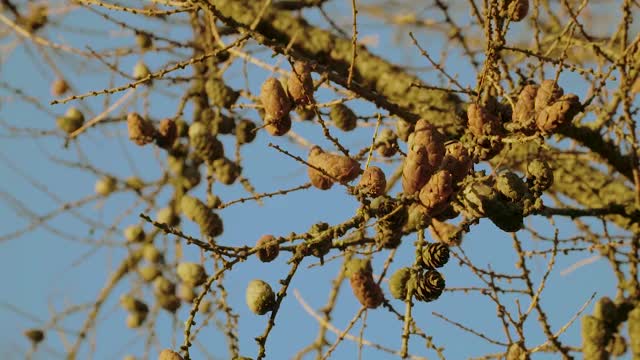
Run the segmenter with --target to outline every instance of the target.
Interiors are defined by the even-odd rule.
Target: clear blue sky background
[[[54,313],[71,304],[90,304],[104,285],[108,275],[125,255],[123,248],[108,244],[124,242],[120,230],[139,221],[137,215],[144,207],[131,207],[134,197],[125,193],[81,207],[78,212],[89,218],[115,225],[119,230],[111,232],[91,227],[66,213],[45,223],[52,228],[94,242],[107,242],[98,248],[57,235],[42,227],[0,244],[0,359],[21,359],[29,347],[21,332],[28,328],[42,326]],[[12,196],[38,215],[46,214],[62,205],[58,201],[26,180],[35,179],[63,201],[75,201],[92,193],[96,177],[84,171],[53,164],[51,158],[77,160],[79,151],[100,169],[122,177],[137,175],[150,182],[160,175],[154,147],[139,148],[127,141],[124,121],[92,129],[65,150],[61,136],[8,136],[8,129],[0,131],[0,191],[4,196],[0,208],[0,236],[26,227],[29,223],[6,198]],[[252,204],[232,206],[220,212],[225,222],[225,233],[217,240],[224,245],[252,245],[261,234],[286,235],[292,231],[303,232],[318,220],[335,224],[352,215],[359,204],[337,186],[325,193],[315,189],[266,200],[262,208]],[[494,304],[478,294],[445,293],[437,302],[416,304],[413,316],[438,346],[444,346],[446,358],[459,359],[502,350],[431,315],[432,310],[505,342]],[[306,268],[316,260],[307,259],[293,281],[268,342],[268,358],[286,359],[315,339],[318,326],[293,297],[294,288],[315,310],[326,302],[332,278],[337,272],[340,261],[329,262],[323,267]],[[563,277],[558,272],[591,255],[583,254],[560,257],[544,293],[542,304],[555,331],[567,322],[592,293],[614,296],[615,282],[607,262],[601,259]],[[305,167],[266,146],[271,141],[305,157],[307,151],[284,138],[272,138],[262,131],[255,142],[243,148],[245,174],[262,193],[307,183]],[[286,254],[272,264],[262,264],[253,259],[241,264],[225,277],[230,303],[239,315],[242,355],[255,357],[257,348],[253,338],[261,333],[268,319],[250,314],[244,303],[244,288],[252,278],[261,278],[275,286],[288,270]],[[117,305],[117,299],[133,285],[131,276],[117,287],[100,311],[93,359],[120,359],[126,354],[142,355],[145,338],[125,326],[125,314]],[[43,32],[48,39],[102,50],[123,43],[133,43],[133,36],[83,10],[61,18],[61,27]],[[55,76],[39,59],[34,64],[34,46],[14,49],[0,69],[0,79],[38,99],[56,114],[62,114],[70,105],[49,106],[49,83]],[[466,236],[462,247],[477,265],[490,265],[497,271],[514,271],[515,256],[510,236],[499,231],[485,219]],[[360,37],[375,36],[380,43],[369,48],[393,62],[416,66],[429,66],[402,34],[403,42],[395,42],[397,36],[372,19],[361,18]],[[46,130],[54,130],[56,120],[1,89],[0,120],[17,127]],[[78,93],[109,87],[104,69],[98,62],[80,63],[75,59],[52,57]],[[402,323],[387,311],[380,309],[368,312],[365,339],[399,350]],[[156,118],[173,116],[181,88],[166,82],[155,82],[149,100],[150,113]],[[344,283],[334,316],[336,328],[344,328],[360,306]],[[452,260],[442,271],[449,287],[480,286],[479,280]],[[225,337],[210,324],[197,339],[217,359],[227,358]],[[475,85],[475,76],[460,53],[451,52],[445,66],[466,85]],[[153,346],[152,359],[161,347],[171,347],[173,339],[182,342],[181,330],[172,338],[172,318],[162,311],[157,326],[160,347]],[[369,143],[374,128],[368,127],[349,134],[333,130],[343,143],[357,150]],[[35,359],[63,358],[63,348],[59,335],[51,331]],[[405,237],[389,272],[412,263],[414,236]],[[330,150],[318,124],[294,123],[294,130]],[[82,311],[59,324],[71,344],[85,315]],[[247,195],[240,186],[214,185],[214,190],[225,202]],[[416,31],[421,44],[439,59],[443,41]],[[534,315],[529,321],[527,345],[537,346],[544,339]],[[587,91],[569,73],[560,78],[561,85],[583,98]],[[250,88],[255,94],[268,73],[249,64]],[[355,358],[358,350],[354,342],[344,341],[334,354],[337,359]],[[549,237],[554,229],[542,217],[531,217],[526,222]],[[240,65],[232,67],[225,76],[235,88],[244,87]],[[579,323],[574,324],[561,338],[570,344],[579,345]],[[159,69],[167,58],[151,53],[142,56],[152,69]],[[96,23],[111,32],[112,38],[86,36]],[[535,259],[528,264],[539,279],[547,265],[544,259]],[[416,337],[410,347],[418,355],[434,357]],[[364,347],[364,359],[389,359],[389,355]],[[356,101],[349,103],[361,114],[371,115],[376,109]],[[348,22],[349,8],[333,4],[328,7]],[[119,66],[128,73],[139,56],[124,57]],[[97,112],[105,100],[102,96],[82,102]],[[576,230],[565,220],[558,221],[562,236],[569,236]],[[375,256],[374,269],[379,273],[389,251],[385,251]],[[141,101],[118,110],[120,115],[133,110],[144,111]],[[185,258],[199,259],[199,250],[186,246]],[[233,139],[227,136],[223,141],[228,154],[233,155]],[[197,229],[186,220],[182,222],[186,232],[198,236]],[[182,306],[177,316],[178,324],[186,320],[187,306]],[[159,207],[164,207],[170,193],[165,191],[157,199]],[[547,248],[545,244],[527,241],[528,249]],[[134,26],[147,26],[130,16],[122,16]],[[433,71],[419,74],[429,81],[437,78]],[[180,31],[169,32],[176,40],[189,35]],[[197,345],[192,348],[196,359],[204,358]],[[320,101],[335,98],[334,94],[321,93]],[[261,57],[272,65],[281,58],[270,59],[266,53]],[[254,110],[240,111],[257,121]],[[80,358],[89,358],[86,342]],[[429,17],[440,17],[431,9],[423,14]],[[395,307],[403,312],[404,304],[394,300]],[[117,219],[124,208],[130,212],[126,217]],[[26,177],[15,171],[9,164],[14,164]],[[109,103],[124,95],[118,92]],[[529,239],[523,230],[517,235]],[[534,358],[554,358],[538,354]],[[513,308],[514,300],[504,301]],[[120,77],[113,84],[124,84]],[[361,322],[352,333],[357,335]],[[167,31],[154,22],[155,28]],[[200,186],[196,194],[205,193]],[[188,120],[192,111],[185,111]]]

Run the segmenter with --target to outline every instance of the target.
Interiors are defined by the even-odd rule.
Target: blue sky
[[[125,243],[120,230],[139,221],[138,212],[154,213],[135,203],[132,194],[120,193],[107,200],[93,201],[77,210],[82,216],[117,227],[116,231],[88,226],[76,216],[62,214],[45,223],[56,231],[41,227],[0,243],[0,283],[5,284],[0,299],[0,353],[3,359],[22,359],[29,346],[21,331],[43,325],[57,312],[69,305],[92,303],[111,272],[126,254],[125,248],[113,244]],[[157,179],[165,156],[152,147],[139,148],[127,141],[124,121],[91,129],[65,149],[62,136],[7,137],[7,131],[2,129],[0,181],[0,236],[26,227],[30,223],[11,204],[14,198],[39,216],[60,207],[60,201],[76,201],[93,193],[95,175],[56,164],[52,158],[78,161],[80,154],[101,170],[122,177],[136,175],[147,181]],[[263,207],[251,203],[232,206],[220,212],[225,222],[225,233],[217,240],[224,245],[251,245],[264,233],[284,236],[293,232],[304,232],[315,222],[337,223],[354,214],[359,204],[337,185],[329,191],[310,190],[265,200]],[[503,350],[432,315],[435,311],[500,341],[506,341],[493,304],[484,295],[447,292],[435,303],[417,303],[413,317],[438,346],[444,346],[446,358],[459,359]],[[292,283],[268,342],[268,359],[288,358],[315,339],[318,326],[293,296],[294,289],[316,310],[326,302],[331,281],[339,269],[340,260],[309,268],[316,260],[307,258]],[[601,259],[563,276],[560,271],[591,256],[585,253],[560,257],[541,300],[555,330],[564,325],[593,293],[615,296],[615,282],[608,264]],[[270,141],[294,153],[306,157],[306,150],[283,138],[272,138],[262,131],[255,142],[242,149],[245,173],[260,193],[293,187],[307,182],[305,167],[267,146]],[[230,303],[239,316],[241,354],[254,357],[257,349],[253,338],[261,333],[268,318],[252,315],[244,304],[244,288],[251,279],[260,278],[274,285],[287,274],[286,255],[271,264],[262,264],[253,258],[238,265],[225,279]],[[118,359],[127,354],[140,355],[144,352],[144,336],[125,327],[125,314],[117,307],[118,296],[140,285],[130,276],[116,287],[99,314],[92,357],[96,359]],[[58,42],[69,42],[80,48],[104,49],[123,43],[133,44],[133,35],[84,11],[69,13],[58,28],[45,31],[43,35]],[[35,48],[21,45],[7,56],[0,70],[0,80],[23,90],[60,115],[71,105],[47,106],[52,72],[41,60],[33,61]],[[464,237],[463,249],[478,266],[490,264],[496,271],[514,272],[515,256],[510,236],[501,232],[485,219]],[[401,43],[394,42],[395,36],[372,19],[362,18],[359,26],[361,38],[376,37],[379,43],[370,49],[394,62],[417,66],[429,65],[404,37]],[[1,88],[0,120],[20,128],[54,130],[55,120]],[[79,93],[109,87],[109,76],[97,61],[86,63],[53,54],[53,60]],[[154,82],[149,100],[138,99],[115,113],[121,115],[129,111],[149,112],[156,118],[172,116],[182,87],[165,82]],[[386,310],[369,311],[364,338],[399,350],[402,323]],[[59,333],[49,330],[44,345],[35,355],[36,359],[63,358],[63,333],[71,343],[86,314],[82,312],[62,320]],[[181,330],[171,331],[187,318],[187,306],[182,306],[175,321],[163,311],[156,326],[159,345],[152,346],[151,355],[182,340]],[[334,316],[334,326],[343,329],[360,307],[344,282]],[[197,339],[214,359],[228,358],[224,336],[210,324]],[[449,287],[480,286],[480,282],[466,269],[451,261],[442,271]],[[475,86],[475,76],[460,53],[451,52],[445,66],[466,85]],[[348,147],[358,149],[369,144],[373,128],[367,127],[348,134],[332,131]],[[412,264],[414,236],[405,237],[389,271]],[[294,131],[329,149],[318,124],[294,123]],[[214,185],[214,190],[225,202],[247,195],[241,186]],[[418,31],[415,36],[433,54],[441,54],[443,41]],[[539,345],[544,339],[534,315],[528,325],[527,345]],[[358,344],[345,340],[334,353],[337,359],[356,358]],[[268,73],[249,64],[250,88],[255,94]],[[233,87],[244,87],[240,61],[224,75]],[[539,216],[525,220],[546,235],[554,234],[550,223]],[[416,355],[434,357],[434,352],[425,350],[424,341],[414,337],[409,345]],[[545,268],[547,259],[536,258],[527,263],[538,281]],[[579,346],[579,323],[574,324],[560,339]],[[149,52],[142,57],[154,71],[168,59]],[[97,114],[106,98],[102,96],[71,104],[89,106]],[[561,84],[582,97],[587,91],[572,83],[570,75],[562,75]],[[349,103],[359,114],[370,115],[376,111],[370,105],[355,101]],[[568,220],[557,221],[561,236],[570,236],[576,230]],[[387,354],[364,347],[363,359],[387,359]],[[153,24],[159,30],[175,39],[183,39],[189,34]],[[544,249],[547,245],[529,239],[524,230],[520,233],[528,249]],[[124,57],[119,64],[122,71],[129,72],[139,55]],[[387,249],[374,257],[374,271],[379,272],[388,255]],[[331,3],[331,8],[348,24],[349,10]],[[184,259],[199,259],[200,251],[184,245]],[[111,36],[87,37],[96,23]],[[156,197],[157,207],[164,207],[171,192],[164,191]],[[198,229],[185,219],[182,227],[188,234],[198,235]],[[283,60],[266,53],[259,57],[272,64]],[[130,15],[119,17],[138,27],[146,27]],[[233,138],[223,139],[228,154],[233,154]],[[318,94],[319,102],[335,98],[335,94],[325,92]],[[258,120],[254,110],[240,110],[246,117]],[[68,239],[67,234],[91,241],[92,245]],[[426,80],[435,80],[434,71],[419,74]],[[89,358],[89,346],[84,344],[80,358]],[[195,359],[204,358],[196,343],[193,348]],[[119,93],[107,99],[110,105],[125,93]],[[506,307],[515,307],[513,298],[505,297]],[[393,299],[394,306],[403,312],[404,304]],[[376,162],[390,175],[392,167]],[[362,322],[357,323],[352,334],[357,335]],[[204,198],[202,186],[194,192]],[[126,80],[118,78],[113,83],[122,85]],[[148,288],[141,291],[151,300]],[[313,13],[313,20],[324,23]],[[534,358],[553,358],[543,354]],[[69,25],[72,31],[60,31]],[[147,92],[141,87],[136,94]]]

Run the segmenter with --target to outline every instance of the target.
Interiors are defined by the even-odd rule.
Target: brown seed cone
[[[551,105],[543,109],[538,115],[536,119],[536,124],[539,130],[544,134],[552,134],[559,128],[571,122],[571,121],[576,114],[581,111],[581,105],[578,97],[574,94],[569,94],[563,96]]]
[[[411,195],[417,193],[427,182],[433,173],[433,170],[428,163],[428,158],[426,148],[419,146],[411,149],[408,153],[403,166],[402,181],[403,192],[407,195]]]
[[[285,116],[279,119],[269,119],[265,116],[265,128],[270,135],[275,136],[281,136],[285,134],[290,130],[292,126],[292,122],[290,117],[287,113]]]
[[[69,90],[69,86],[67,82],[63,79],[57,79],[52,83],[51,88],[51,93],[54,97],[58,97],[61,96]]]
[[[409,140],[408,146],[413,149],[416,146],[421,146],[425,147],[427,154],[427,163],[435,172],[435,169],[439,168],[446,152],[445,143],[445,136],[434,126],[424,119],[419,119],[415,126],[415,130]]]
[[[222,79],[216,78],[212,78],[207,80],[205,84],[205,90],[210,103],[215,106],[222,108],[230,108],[237,100],[240,94],[239,92],[226,85]]]
[[[321,190],[327,190],[331,188],[333,184],[333,180],[330,178],[322,174],[321,172],[309,167],[308,170],[308,176],[313,186]],[[322,149],[316,146],[315,146],[310,150],[307,162],[317,168],[320,168],[320,158],[317,156],[322,153],[323,153]]]
[[[257,133],[255,131],[257,127],[253,121],[245,119],[242,119],[236,127],[236,138],[239,144],[243,144],[250,143],[255,139]]]
[[[329,114],[330,118],[337,128],[343,131],[350,131],[356,128],[357,124],[357,117],[353,111],[350,108],[343,104],[337,104],[332,106]]]
[[[253,279],[248,285],[246,290],[245,299],[248,306],[251,311],[258,315],[263,315],[272,310],[276,303],[276,296],[269,284],[259,279]]]
[[[256,247],[261,247],[267,244],[270,244],[261,249],[256,253],[259,260],[263,262],[270,262],[276,259],[279,253],[279,246],[277,242],[275,237],[271,235],[264,235],[256,242]]]
[[[453,192],[452,177],[451,173],[446,170],[440,170],[433,176],[431,178],[420,191],[419,197],[422,204],[426,208],[429,215],[434,216],[445,210],[449,202],[450,197]]]
[[[512,121],[517,124],[517,129],[527,136],[532,135],[536,132],[535,112],[535,101],[539,86],[535,85],[526,85],[519,94],[518,99],[512,114]]]
[[[433,218],[431,224],[429,228],[432,238],[436,240],[449,246],[459,246],[461,242],[462,238],[462,233],[458,232],[458,228],[454,225],[446,222],[442,222]]]
[[[175,121],[171,119],[163,119],[160,123],[158,130],[156,141],[157,145],[163,148],[168,149],[172,147],[178,135],[177,127]]]
[[[292,100],[298,105],[309,105],[314,103],[313,93],[314,89],[313,81],[311,77],[310,67],[305,62],[297,61],[294,64],[293,70],[288,78],[287,87]]]
[[[386,178],[384,173],[379,167],[375,166],[369,166],[364,172],[358,185],[360,192],[368,196],[373,197],[377,197],[383,195],[386,189]]]
[[[334,178],[341,182],[349,182],[357,178],[362,172],[360,165],[357,161],[345,156],[334,154],[324,152],[320,147],[314,146],[310,152],[310,159],[313,158],[314,163],[309,163],[321,169]]]
[[[467,150],[462,143],[456,141],[446,146],[446,153],[442,162],[441,168],[449,171],[452,176],[452,184],[456,187],[467,175],[472,168],[473,164],[472,160]]]
[[[202,233],[206,234],[213,237],[220,236],[223,232],[223,223],[219,216],[208,208],[201,200],[191,196],[183,196],[180,203],[181,210],[187,218],[199,225]]]
[[[373,278],[370,262],[366,262],[368,266],[364,266],[360,269],[352,272],[350,276],[350,282],[354,295],[362,305],[368,308],[373,309],[377,308],[384,300],[384,296],[382,290]]]
[[[140,146],[143,146],[153,141],[156,131],[153,125],[149,120],[142,118],[138,113],[133,112],[128,114],[127,118],[127,122],[129,137],[133,142]]]
[[[158,360],[183,360],[182,356],[176,352],[172,350],[168,349],[163,349],[160,353],[158,357]]]
[[[224,148],[222,144],[215,136],[211,135],[208,127],[200,122],[195,122],[189,127],[188,136],[189,134],[190,143],[193,147],[196,153],[200,158],[208,163],[212,163],[216,160],[224,156]]]
[[[40,329],[29,329],[24,331],[24,336],[28,338],[33,344],[37,344],[43,341],[45,337],[44,331]]]
[[[467,111],[468,123],[469,129],[474,136],[479,137],[489,135],[497,135],[501,133],[501,126],[502,126],[498,117],[490,112],[483,106],[472,103],[469,106]]]
[[[514,22],[518,22],[524,19],[528,13],[529,7],[529,0],[512,0],[508,7],[508,12],[510,20]]]
[[[376,142],[375,146],[377,153],[386,158],[391,157],[397,153],[398,147],[397,141],[398,137],[391,129],[386,128],[382,130],[382,131]]]
[[[557,85],[555,81],[549,79],[543,81],[539,87],[535,99],[535,112],[539,113],[545,108],[559,99],[563,94],[563,89]]]
[[[234,162],[225,157],[220,159],[215,160],[212,164],[212,166],[215,170],[215,176],[216,180],[226,185],[232,185],[240,175],[242,170],[241,167]]]
[[[413,131],[415,127],[415,124],[405,121],[401,119],[397,119],[396,124],[396,130],[399,138],[403,141],[407,142],[410,135]]]
[[[280,81],[274,77],[270,77],[264,82],[261,88],[260,99],[265,111],[265,123],[273,123],[285,117],[291,109],[291,103]]]
[[[418,203],[412,203],[408,210],[408,218],[403,230],[406,232],[411,232],[426,228],[429,223],[430,218],[425,208],[422,204]]]
[[[427,243],[423,248],[421,259],[422,257],[422,265],[427,269],[434,269],[439,268],[445,265],[449,260],[450,253],[449,252],[449,247],[441,242],[435,243]]]
[[[439,272],[435,270],[429,270],[423,273],[418,273],[416,277],[416,287],[414,293],[414,297],[419,301],[429,302],[438,298],[442,293],[445,287],[445,280]]]

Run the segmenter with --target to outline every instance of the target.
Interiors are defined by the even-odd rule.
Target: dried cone
[[[635,358],[640,356],[640,306],[636,306],[633,310],[629,312],[628,317],[628,325],[630,345],[632,353]]]
[[[625,337],[617,333],[611,337],[606,349],[612,357],[619,357],[623,355],[627,352],[627,343]]]
[[[331,188],[333,184],[333,180],[314,168],[310,167],[308,169],[308,176],[313,186],[321,190],[327,190]],[[311,149],[308,157],[307,162],[311,165],[317,168],[320,168],[320,164],[321,158],[317,155],[323,153],[322,149],[316,146]]]
[[[506,360],[524,360],[528,359],[526,350],[523,347],[520,343],[514,343],[509,346],[507,351]]]
[[[158,304],[164,309],[169,312],[174,314],[178,310],[181,305],[181,301],[180,300],[176,295],[172,294],[173,295],[161,295],[157,297]]]
[[[387,158],[391,157],[397,153],[398,147],[397,141],[398,137],[391,129],[386,128],[382,130],[382,131],[376,142],[375,146],[378,153],[379,154],[384,157]]]
[[[45,336],[43,331],[39,329],[29,329],[24,331],[24,336],[26,337],[35,345],[43,341]]]
[[[297,61],[293,65],[293,70],[288,78],[287,84],[288,92],[295,104],[304,106],[314,103],[313,95],[314,89],[313,81],[311,77],[310,67],[305,62]]]
[[[141,80],[147,78],[151,73],[149,69],[145,63],[141,60],[135,64],[133,71],[133,77],[137,80]]]
[[[496,181],[496,188],[499,192],[512,201],[517,202],[521,200],[528,193],[528,189],[526,185],[522,179],[516,174],[510,171],[501,173],[497,176]]]
[[[137,44],[139,48],[143,50],[147,50],[151,48],[153,43],[151,38],[148,34],[144,33],[137,33],[135,39]]]
[[[373,278],[373,275],[370,261],[362,259],[354,258],[348,263],[348,272],[352,289],[355,296],[363,306],[371,309],[375,309],[383,302],[384,298],[382,290]]]
[[[397,119],[396,126],[397,133],[400,139],[403,141],[407,142],[410,135],[413,131],[415,127],[415,124],[406,121],[401,119]]]
[[[212,166],[215,170],[215,176],[216,180],[226,185],[232,185],[240,175],[242,170],[240,166],[225,157],[225,158],[218,159],[213,162]]]
[[[399,269],[390,277],[389,282],[389,289],[392,296],[393,297],[400,300],[405,300],[406,298],[409,285],[411,278],[411,269],[407,267],[404,267]]]
[[[436,243],[429,243],[423,248],[422,253],[422,262],[426,269],[434,269],[439,268],[443,266],[448,262],[450,254],[449,253],[449,247],[441,242]]]
[[[524,19],[528,13],[529,7],[529,0],[512,0],[508,7],[508,13],[510,20],[514,22],[518,22]]]
[[[402,174],[402,184],[404,195],[411,195],[417,193],[427,182],[433,173],[431,167],[428,163],[427,150],[421,146],[417,146],[417,147],[410,149],[404,162]]]
[[[471,158],[468,152],[462,143],[456,141],[446,145],[446,152],[442,162],[441,169],[444,169],[450,172],[452,176],[452,182],[455,188],[460,182],[462,182],[472,169],[473,163]]]
[[[178,353],[170,349],[165,349],[160,352],[160,353],[158,357],[158,360],[183,360],[182,356]]]
[[[391,227],[387,224],[383,225],[376,225],[376,231],[375,240],[378,245],[386,249],[394,249],[398,247],[401,243],[403,233],[397,229]]]
[[[224,149],[222,143],[214,136],[210,132],[207,126],[200,122],[194,122],[189,128],[188,134],[189,136],[190,142],[198,156],[208,163],[212,163],[216,160],[224,156]]]
[[[578,97],[574,94],[569,94],[563,96],[554,103],[541,111],[536,118],[536,124],[541,133],[545,134],[552,134],[558,129],[570,123],[575,115],[581,111],[582,106]]]
[[[445,287],[445,280],[439,272],[435,270],[429,270],[425,272],[417,274],[415,287],[414,296],[418,301],[430,302],[438,298],[442,293]]]
[[[318,146],[314,146],[310,151],[309,156],[309,163],[314,166],[323,170],[329,175],[340,182],[349,182],[357,178],[362,172],[360,165],[358,162],[348,157],[336,154],[326,153]],[[315,176],[317,175],[311,176],[312,172],[319,173],[317,170],[310,168],[309,175],[313,184]]]
[[[256,130],[257,126],[252,120],[242,119],[236,127],[236,138],[239,144],[244,144],[251,143],[255,139],[256,135]]]
[[[332,106],[329,115],[336,127],[343,131],[350,131],[356,128],[357,124],[357,117],[353,111],[348,107],[341,103]]]
[[[582,317],[581,325],[582,347],[583,354],[585,359],[607,359],[609,358],[606,347],[610,333],[607,329],[605,322],[590,315],[586,315]],[[631,321],[630,323],[630,336],[631,334]],[[633,342],[633,336],[632,338],[632,344]]]
[[[131,225],[124,229],[124,236],[128,243],[129,242],[142,242],[145,238],[145,233],[142,226],[140,225]]]
[[[147,313],[139,312],[132,312],[127,315],[126,322],[128,328],[135,329],[141,327],[144,322],[147,316]]]
[[[432,173],[439,168],[446,152],[445,143],[445,136],[434,126],[424,119],[419,119],[416,124],[414,132],[409,139],[409,147],[413,148],[417,146],[421,146],[425,147],[427,154],[427,162],[431,169]]]
[[[248,285],[246,291],[246,302],[250,310],[257,315],[263,315],[272,310],[275,304],[275,295],[269,284],[261,280],[256,279],[251,281]]]
[[[291,109],[291,103],[282,85],[278,79],[271,77],[264,82],[261,88],[260,99],[263,106],[265,114],[264,119],[267,131],[271,134],[277,136],[283,135],[291,128],[291,120],[288,115]]]
[[[517,126],[517,130],[528,136],[532,135],[537,131],[536,121],[535,101],[539,86],[530,84],[525,86],[520,93],[516,104],[512,114],[512,120]]]
[[[433,218],[431,224],[429,228],[431,234],[434,239],[448,246],[459,246],[461,242],[462,238],[462,233],[458,231],[458,228],[454,225],[446,222],[442,222]]]
[[[386,178],[384,173],[379,167],[375,166],[369,166],[364,172],[358,185],[359,191],[364,194],[370,197],[377,197],[383,195],[386,189]]]
[[[148,306],[140,300],[135,298],[131,295],[123,294],[119,300],[120,306],[125,310],[129,312],[134,312],[147,313],[149,310]]]
[[[491,135],[498,135],[502,132],[500,120],[485,107],[477,104],[473,103],[469,105],[467,112],[469,131],[478,138]]]
[[[190,196],[183,196],[180,203],[181,210],[187,218],[199,225],[201,232],[212,237],[220,236],[223,232],[223,223],[219,216],[198,199]]]
[[[56,124],[58,128],[68,134],[70,134],[81,128],[84,123],[85,119],[83,114],[77,108],[73,107],[68,109],[64,116],[58,117],[56,121]]]
[[[429,215],[434,216],[445,210],[449,203],[449,199],[453,191],[452,176],[450,172],[446,170],[440,170],[429,180],[421,190],[419,196],[421,203],[426,209]]]
[[[310,250],[311,254],[319,258],[321,258],[327,254],[331,249],[332,246],[333,232],[329,230],[329,224],[324,222],[319,222],[311,226],[308,232],[311,237],[306,239],[307,245],[307,251]]]
[[[205,84],[205,91],[210,103],[215,106],[222,108],[230,108],[237,100],[240,94],[240,93],[234,90],[225,84],[223,80],[218,78],[212,78],[207,80]]]
[[[63,95],[64,94],[69,90],[69,86],[67,82],[63,79],[57,79],[52,83],[51,88],[51,93],[54,97],[58,97]]]
[[[175,120],[169,119],[163,119],[160,123],[158,130],[156,141],[157,145],[165,149],[170,149],[173,145],[178,136],[178,131]]]
[[[113,177],[109,176],[104,176],[97,181],[94,187],[96,194],[106,197],[112,193],[116,190],[116,181]]]
[[[151,282],[161,274],[160,270],[158,266],[151,264],[153,265],[148,265],[137,269],[138,274],[139,274],[143,281],[149,283]]]
[[[152,244],[148,243],[150,244],[144,244],[142,248],[142,257],[146,260],[152,263],[159,263],[163,262],[163,256],[161,252]]]
[[[531,190],[537,193],[541,193],[550,188],[553,183],[554,179],[553,171],[550,166],[548,162],[535,159],[528,164],[527,169],[528,176],[527,183]]]
[[[175,284],[166,278],[162,276],[155,278],[153,285],[154,294],[158,296],[163,295],[174,295],[176,288]]]
[[[265,124],[264,128],[270,135],[275,136],[281,136],[286,134],[290,130],[292,126],[292,122],[288,113],[283,118],[276,120],[272,119],[268,121],[265,117]]]
[[[143,118],[138,113],[132,112],[127,115],[127,124],[129,136],[129,139],[138,145],[143,146],[151,143],[154,139],[156,131],[151,121]]]
[[[197,294],[193,286],[189,284],[183,283],[178,286],[177,293],[177,297],[186,303],[192,303],[193,301],[197,296]]]
[[[563,89],[557,85],[554,80],[544,80],[539,87],[535,99],[535,112],[540,113],[543,109],[557,101],[563,94]]]
[[[256,242],[256,247],[263,247],[257,251],[257,256],[260,261],[265,262],[270,262],[276,259],[279,254],[279,246],[277,241],[275,237],[271,235],[264,235]]]
[[[177,274],[181,281],[185,283],[193,286],[197,286],[202,285],[206,281],[207,277],[206,272],[203,266],[199,264],[191,262],[182,262],[177,267]]]

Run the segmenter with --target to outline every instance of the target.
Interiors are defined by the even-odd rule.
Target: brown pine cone
[[[211,164],[214,169],[214,173],[216,180],[223,184],[228,185],[232,185],[240,175],[242,170],[241,167],[234,162],[225,157],[216,160]]]
[[[340,103],[332,106],[330,112],[329,116],[332,121],[336,127],[343,131],[350,131],[356,128],[357,124],[357,117],[351,109],[345,105]]]
[[[297,61],[294,64],[293,70],[288,78],[287,87],[292,100],[298,105],[309,105],[315,102],[313,96],[314,88],[313,81],[311,77],[310,67],[305,62]]]
[[[434,171],[439,168],[446,152],[445,145],[445,136],[434,126],[424,119],[421,119],[416,122],[414,133],[410,136],[408,144],[410,148],[417,146],[421,146],[425,147],[427,154],[427,163],[431,168]]]
[[[422,204],[426,209],[430,216],[434,216],[445,210],[449,202],[451,194],[453,193],[452,176],[450,172],[446,170],[440,170],[433,176],[431,178],[420,191],[419,197]]]
[[[522,20],[526,17],[529,9],[529,0],[512,0],[508,7],[508,13],[510,20],[514,22],[518,22]]]
[[[349,182],[357,178],[362,172],[360,165],[357,161],[345,156],[334,154],[324,152],[320,147],[315,146],[311,149],[309,157],[312,161],[309,163],[325,171],[329,175],[341,182]]]
[[[263,247],[256,252],[257,256],[260,261],[265,262],[270,262],[276,259],[279,253],[279,246],[277,242],[275,237],[271,235],[264,235],[256,242],[256,247]]]
[[[441,169],[448,170],[452,176],[452,182],[455,188],[467,176],[473,165],[472,160],[467,150],[461,142],[456,141],[446,145],[446,153],[441,165]]]
[[[439,272],[435,270],[429,270],[422,273],[418,273],[416,277],[416,287],[414,293],[414,297],[419,301],[430,302],[440,297],[445,287],[445,280]]]
[[[404,195],[411,195],[417,193],[427,182],[433,173],[433,170],[428,163],[428,158],[426,149],[422,146],[418,146],[410,149],[404,162],[402,176],[402,184]]]
[[[375,166],[369,166],[364,172],[359,182],[358,187],[361,193],[366,195],[370,197],[377,197],[383,195],[386,189],[386,178],[384,173],[379,167]]]
[[[333,184],[333,180],[323,174],[319,171],[313,168],[309,167],[307,173],[308,171],[308,176],[313,186],[321,190],[327,190],[331,188]],[[320,147],[314,146],[310,151],[307,161],[309,164],[317,168],[321,168],[320,165],[320,161],[319,154],[323,153],[323,151]]]
[[[533,135],[536,131],[536,120],[535,101],[539,86],[530,84],[525,86],[520,93],[516,104],[512,114],[512,121],[516,124],[516,130],[520,131],[527,136]]]
[[[350,283],[355,296],[362,305],[368,308],[373,309],[377,308],[384,300],[384,296],[382,290],[373,278],[372,270],[370,262],[367,260],[354,258],[348,265],[348,271],[350,279]]]
[[[212,163],[217,159],[224,157],[224,149],[222,144],[215,136],[211,135],[210,130],[207,126],[200,122],[195,122],[189,127],[188,136],[189,134],[190,143],[193,147],[196,153],[200,158],[208,163]]]
[[[161,147],[166,149],[170,149],[173,145],[178,135],[177,127],[175,121],[171,119],[163,119],[160,123],[158,130],[156,141],[156,144]]]
[[[563,94],[563,89],[557,85],[555,81],[549,79],[543,81],[539,87],[535,99],[535,112],[540,113],[543,109],[557,101]]]
[[[221,235],[223,232],[223,223],[219,216],[198,199],[194,197],[185,195],[181,198],[180,206],[181,210],[187,218],[199,225],[202,233],[214,237]]]
[[[277,125],[279,121],[287,117],[291,108],[291,103],[281,83],[278,79],[271,77],[264,82],[261,88],[260,99],[263,106],[265,114],[264,119],[266,124],[271,124],[281,130],[285,127]]]
[[[222,108],[229,108],[236,102],[239,97],[240,93],[228,86],[224,83],[223,79],[217,78],[210,78],[205,84],[205,90],[210,103],[215,106]]]
[[[51,93],[54,97],[58,97],[63,95],[64,94],[69,90],[69,86],[67,82],[63,79],[57,79],[52,83],[51,88]]]
[[[391,157],[397,153],[398,147],[397,141],[398,137],[391,129],[386,128],[382,130],[382,131],[376,142],[375,146],[377,153],[386,158]]]
[[[441,242],[436,243],[429,243],[423,248],[422,253],[422,262],[426,269],[434,269],[439,268],[445,265],[449,260],[449,247]]]
[[[138,113],[133,112],[128,114],[127,119],[127,125],[128,129],[129,137],[133,142],[140,146],[143,146],[152,142],[154,139],[156,131],[153,125],[149,120],[142,118]]]
[[[536,124],[539,130],[545,135],[554,133],[557,129],[570,123],[575,115],[581,111],[581,104],[578,97],[574,94],[569,94],[563,96],[551,105],[548,106],[539,113],[536,119]]]

